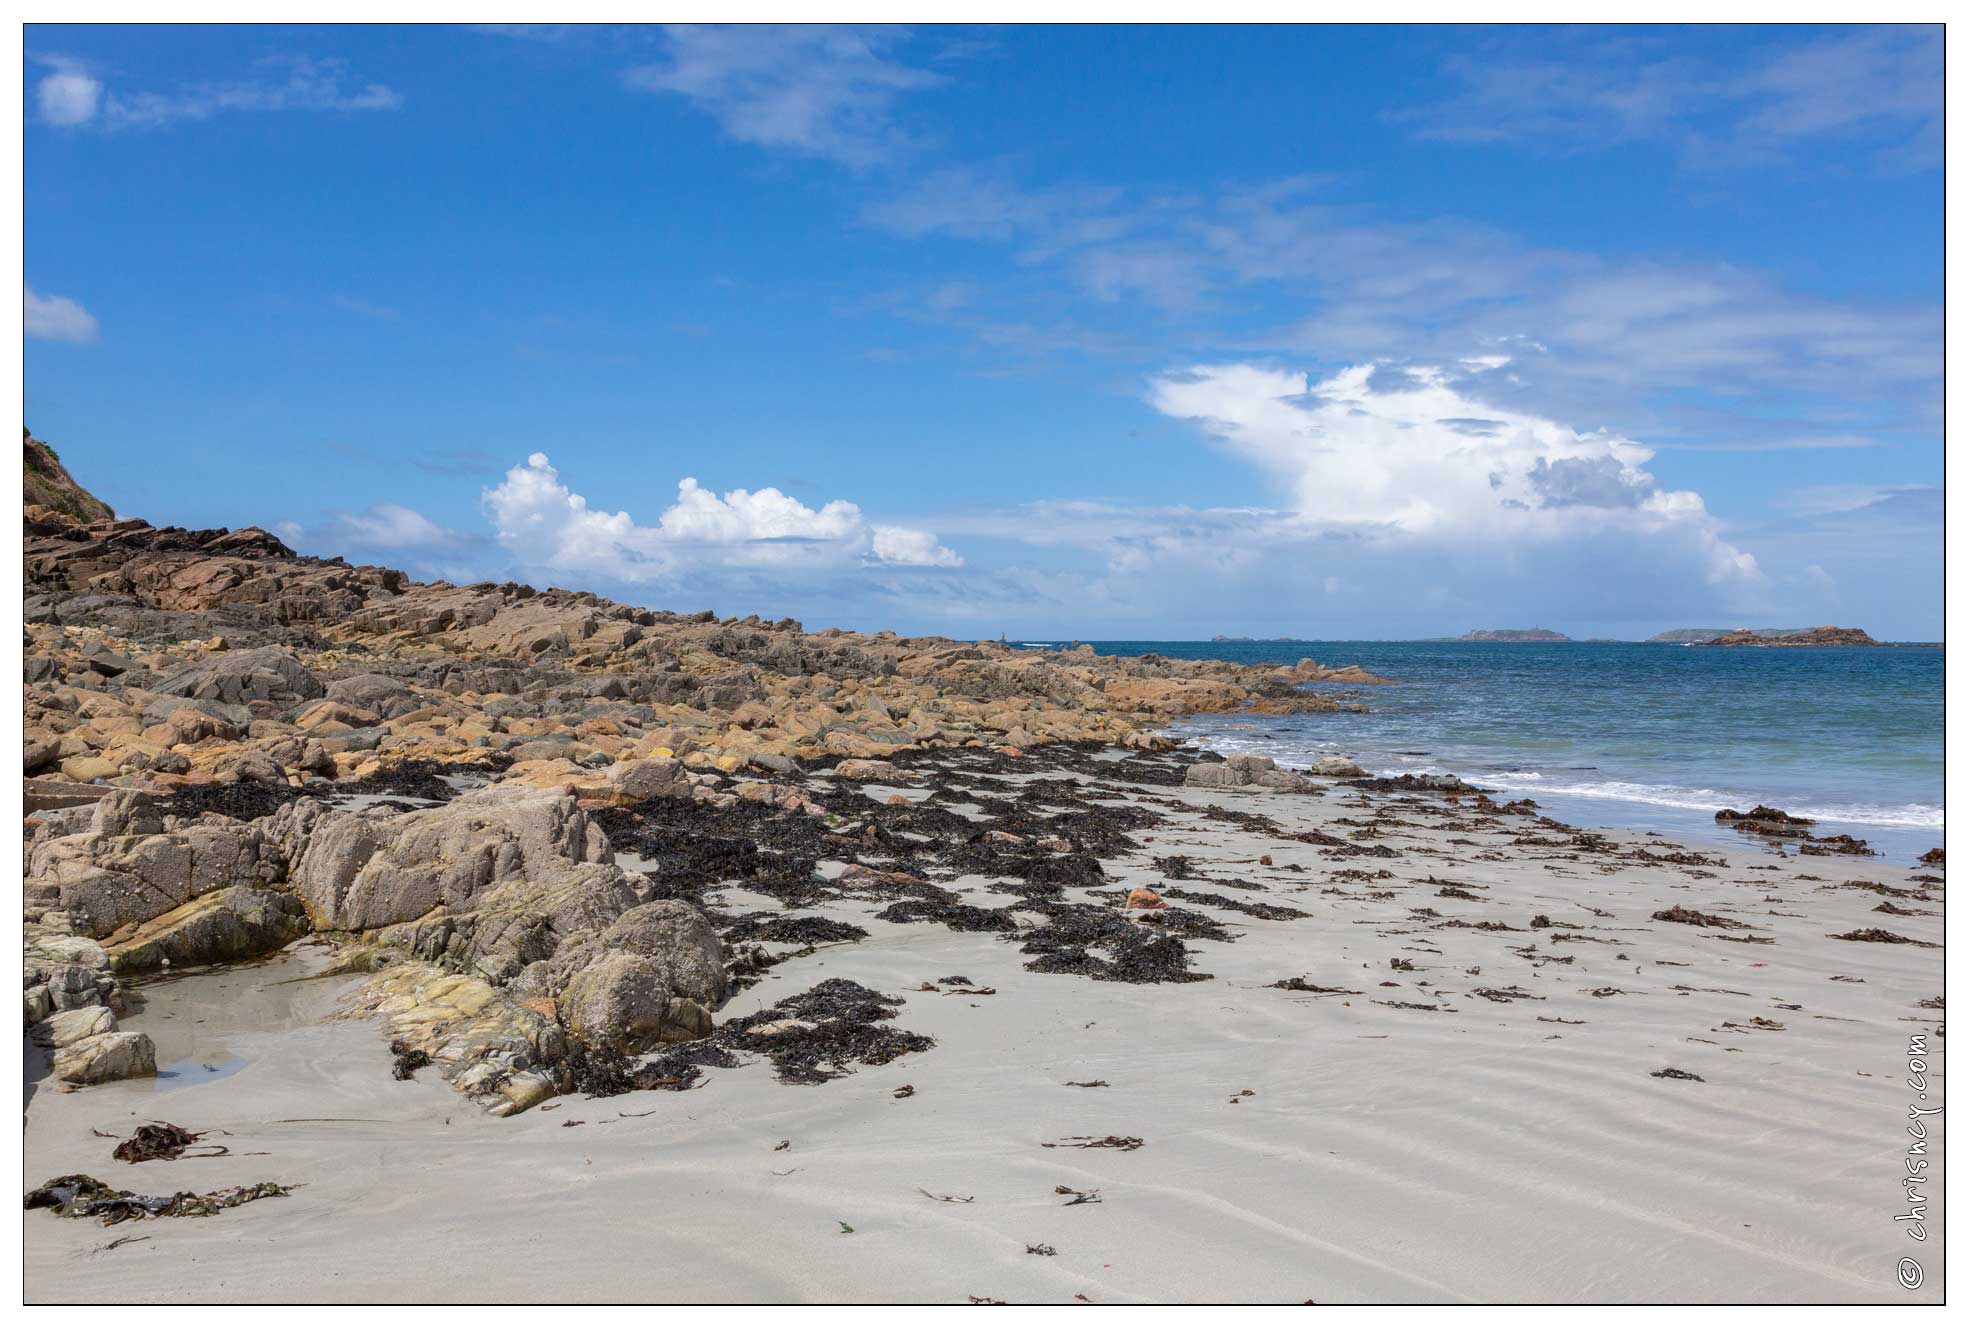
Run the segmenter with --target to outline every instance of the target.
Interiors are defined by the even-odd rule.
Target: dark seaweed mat
[[[1010,908],[989,908],[958,902],[954,897],[950,900],[919,899],[899,901],[890,905],[875,916],[880,920],[904,924],[936,920],[952,930],[962,931],[1008,933],[1017,928]]]
[[[231,784],[188,785],[167,796],[156,799],[156,807],[161,814],[191,819],[209,811],[245,822],[272,815],[294,800],[319,791],[288,785],[275,785],[243,781]]]
[[[1017,934],[1022,952],[1036,957],[1024,966],[1033,972],[1078,974],[1100,981],[1150,983],[1203,981],[1213,976],[1189,970],[1189,952],[1175,932],[1200,922],[1227,941],[1230,936],[1217,924],[1189,911],[1157,911],[1176,913],[1175,928],[1141,926],[1110,905],[1054,904],[1037,906],[1049,919],[1047,924]]]
[[[601,809],[589,815],[617,850],[626,850],[653,861],[645,873],[657,887],[658,898],[680,898],[701,904],[705,888],[733,881],[778,897],[790,908],[812,905],[828,898],[815,876],[815,865],[822,856],[855,860],[854,845],[831,832],[815,818],[742,802],[726,810],[688,800],[653,799],[627,808]]]
[[[729,1068],[742,1064],[740,1053],[763,1055],[773,1063],[778,1079],[787,1084],[819,1084],[851,1073],[854,1065],[875,1066],[936,1046],[933,1038],[890,1026],[904,999],[882,994],[850,980],[834,978],[754,1014],[730,1020],[705,1039],[678,1044],[640,1063],[574,1046],[563,1064],[576,1089],[600,1097],[646,1088],[687,1089],[697,1081],[705,1066]],[[769,1038],[751,1031],[786,1018],[813,1022],[815,1028]]]
[[[336,782],[328,791],[334,795],[349,794],[386,795],[442,803],[451,801],[461,792],[444,781],[443,777],[463,775],[485,776],[496,774],[511,764],[511,759],[500,754],[487,764],[437,762],[420,759],[407,761],[359,779]]]
[[[786,944],[814,945],[864,939],[869,935],[866,929],[850,923],[814,915],[775,915],[763,911],[745,915],[721,933],[724,941],[763,941]]]
[[[682,800],[658,800],[592,814],[615,847],[648,858],[656,895],[704,904],[707,889],[737,883],[798,910],[842,898],[884,903],[878,919],[901,923],[936,921],[956,930],[999,932],[1041,958],[1029,967],[1129,982],[1194,981],[1183,939],[1231,940],[1221,923],[1196,911],[1172,910],[1145,925],[1131,922],[1112,907],[1067,903],[1067,889],[1101,889],[1109,884],[1099,859],[1140,848],[1132,833],[1161,823],[1161,815],[1138,805],[1109,805],[1087,798],[1085,781],[1049,777],[1022,782],[1000,779],[995,772],[1058,768],[1053,758],[1078,756],[1111,775],[1110,764],[1090,757],[1101,745],[1048,745],[1044,764],[990,752],[897,754],[897,763],[927,776],[927,797],[892,806],[840,781],[821,797],[829,820],[748,802],[724,809]],[[1019,900],[1017,906],[981,907],[930,881],[969,875],[983,877]],[[823,858],[908,876],[828,880],[815,870]],[[1037,909],[1050,920],[1038,929],[1019,930],[1013,907]],[[1033,840],[1063,836],[1076,846],[1069,854],[1040,848]],[[983,820],[953,812],[947,804],[975,805],[987,815]],[[1022,838],[1017,843],[985,838],[994,829]],[[771,966],[751,957],[741,978]],[[727,939],[747,941],[750,928]]]
[[[1242,901],[1213,893],[1188,891],[1176,888],[1164,887],[1158,892],[1166,898],[1218,907],[1261,919],[1276,921],[1308,917],[1307,911],[1280,905],[1271,905]]]
[[[509,760],[493,766],[413,760],[354,781],[312,782],[304,786],[278,785],[242,781],[234,784],[188,785],[155,800],[161,814],[192,818],[208,811],[246,822],[273,814],[300,797],[333,797],[352,794],[385,795],[437,803],[448,802],[459,793],[440,778],[448,774],[483,774],[510,764]]]

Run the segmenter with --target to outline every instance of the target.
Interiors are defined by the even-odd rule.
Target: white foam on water
[[[1774,803],[1795,814],[1823,821],[1890,827],[1941,830],[1944,826],[1944,808],[1933,804],[1913,803],[1894,805],[1808,803],[1799,807],[1781,796],[1616,780],[1553,780],[1536,770],[1448,769],[1435,762],[1415,763],[1393,762],[1375,766],[1370,756],[1337,744],[1296,743],[1199,728],[1195,735],[1222,751],[1270,754],[1288,765],[1306,765],[1332,752],[1346,752],[1374,768],[1375,774],[1402,775],[1458,774],[1473,782],[1516,792],[1572,797],[1712,813],[1726,807],[1744,808]]]

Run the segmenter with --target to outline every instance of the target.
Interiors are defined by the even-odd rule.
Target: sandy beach
[[[820,1084],[782,1084],[765,1058],[711,1070],[689,1091],[564,1096],[505,1120],[486,1115],[430,1070],[400,1081],[374,1022],[328,1019],[365,979],[321,976],[331,948],[307,937],[270,962],[143,984],[121,1026],[153,1037],[161,1075],[59,1093],[30,1055],[25,1141],[30,1183],[77,1171],[144,1193],[277,1181],[296,1190],[216,1215],[117,1225],[26,1214],[26,1292],[32,1302],[586,1299],[733,1302],[1527,1301],[1936,1302],[1943,1282],[1939,1195],[1920,1247],[1901,1230],[1909,1038],[1941,1048],[1941,950],[1831,936],[1876,927],[1923,944],[1942,941],[1940,874],[1859,858],[1786,856],[1747,836],[1678,845],[1614,831],[1584,847],[1525,812],[1473,811],[1473,800],[1322,784],[1312,792],[1201,788],[1098,780],[1101,804],[1150,810],[1159,820],[1066,899],[1114,907],[1138,885],[1227,932],[1186,942],[1197,981],[1136,984],[1030,971],[1015,937],[875,918],[879,905],[833,898],[804,912],[858,924],[870,935],[783,960],[718,1012],[721,1023],[836,977],[897,997],[895,1026],[934,1038],[936,1046]],[[150,1119],[209,1133],[228,1155],[126,1164],[110,1160],[111,1141]],[[988,909],[1022,904],[973,875],[941,883]],[[704,897],[721,910],[777,908],[777,901],[732,887]],[[1898,1287],[1895,1261],[1913,1253],[1925,1267],[1921,1291]],[[1708,917],[1708,926],[1655,919],[1676,908]],[[921,799],[919,784],[868,792]]]

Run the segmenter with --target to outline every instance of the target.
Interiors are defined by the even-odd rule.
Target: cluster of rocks
[[[1350,758],[1335,756],[1321,757],[1303,773],[1279,767],[1273,758],[1254,754],[1239,754],[1222,761],[1192,764],[1186,770],[1184,782],[1189,787],[1216,789],[1242,789],[1305,792],[1318,788],[1308,777],[1313,776],[1331,779],[1353,779],[1366,777],[1368,773]]]
[[[1741,832],[1770,841],[1793,841],[1801,854],[1822,856],[1844,854],[1870,857],[1874,852],[1866,842],[1846,834],[1819,836],[1810,831],[1815,819],[1796,815],[1765,805],[1757,805],[1748,811],[1726,808],[1715,813],[1715,821]]]
[[[1307,659],[1288,667],[1015,649],[1000,644],[804,629],[796,622],[647,611],[584,593],[502,584],[413,583],[396,570],[297,556],[267,531],[157,529],[139,520],[81,520],[45,507],[26,508],[26,773],[74,782],[117,781],[159,787],[215,781],[285,782],[366,776],[401,761],[551,763],[570,777],[639,757],[672,757],[705,772],[779,771],[826,758],[881,759],[904,749],[1097,741],[1156,751],[1169,745],[1154,730],[1176,716],[1195,712],[1364,710],[1360,702],[1304,684],[1381,682],[1353,666],[1333,670]]]
[[[1166,752],[1158,727],[1188,712],[1364,710],[1350,695],[1306,686],[1384,683],[1358,668],[1126,658],[881,633],[808,632],[797,622],[648,611],[583,593],[503,583],[416,583],[397,570],[299,556],[266,530],[185,530],[114,517],[30,438],[24,529],[24,765],[31,816],[24,854],[26,1019],[69,1085],[152,1072],[150,1040],[115,1028],[120,984],[133,976],[260,958],[311,932],[343,943],[343,963],[371,972],[349,1012],[380,1019],[407,1075],[426,1064],[494,1112],[519,1111],[570,1085],[570,1065],[708,1037],[732,983],[724,947],[706,912],[662,876],[624,870],[598,820],[661,804],[752,826],[760,816],[817,827],[832,820],[814,792],[910,784],[913,759],[951,748],[1009,760],[1045,743]],[[1029,873],[1089,872],[1066,839],[1004,833]],[[1293,788],[1300,777],[1238,758],[1236,785]],[[912,880],[911,908],[953,912],[940,890]],[[1005,848],[994,842],[960,850],[982,862]]]
[[[155,1046],[145,1033],[119,1030],[116,1016],[122,1005],[119,985],[109,968],[104,948],[65,929],[58,920],[48,925],[30,917],[24,936],[24,1013],[31,1040],[40,1048],[51,1049],[53,1073],[65,1084],[89,1084],[155,1073]]]
[[[460,1087],[510,1111],[537,1101],[568,1038],[627,1051],[704,1035],[727,990],[722,945],[701,911],[687,902],[655,898],[649,879],[618,867],[606,837],[572,796],[502,783],[423,811],[339,811],[305,795],[252,822],[214,814],[170,816],[148,792],[118,789],[93,807],[35,818],[27,845],[26,1020],[56,1050],[55,1074],[69,1084],[151,1073],[155,1062],[148,1037],[115,1031],[113,1016],[118,977],[266,956],[313,930],[368,944],[367,963],[384,971],[358,1001],[367,1012],[386,1016],[391,1035],[421,1049],[448,1076],[473,1076]]]

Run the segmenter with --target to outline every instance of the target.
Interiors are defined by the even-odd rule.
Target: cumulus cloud
[[[1646,447],[1607,431],[1586,431],[1472,399],[1445,370],[1415,366],[1392,378],[1367,365],[1350,367],[1315,383],[1305,374],[1246,364],[1201,367],[1152,380],[1148,399],[1164,415],[1198,422],[1210,436],[1283,481],[1302,520],[1340,526],[1380,526],[1406,536],[1548,544],[1618,528],[1638,541],[1671,542],[1702,553],[1712,581],[1756,579],[1756,559],[1726,543],[1698,493],[1662,489],[1642,466],[1654,454]],[[1470,420],[1484,421],[1482,433],[1467,429]]]
[[[41,62],[50,70],[36,85],[36,103],[41,117],[45,122],[59,126],[74,126],[86,123],[96,115],[103,87],[81,63],[68,57],[45,57]]]
[[[899,565],[931,567],[957,567],[963,564],[962,558],[949,549],[938,544],[935,534],[904,527],[878,525],[871,528],[871,546],[874,556],[880,561]]]
[[[83,343],[96,341],[99,331],[96,319],[78,302],[66,296],[42,296],[30,286],[25,288],[24,309],[24,331],[27,336],[50,340]]]
[[[885,57],[884,52],[902,39],[897,29],[809,26],[749,25],[745,26],[678,26],[667,29],[669,59],[630,68],[623,77],[631,88],[680,95],[715,118],[728,135],[740,141],[798,152],[859,167],[874,164],[908,145],[908,136],[895,124],[895,104],[903,94],[942,83],[941,76]]]
[[[1768,603],[1770,586],[1755,557],[1732,540],[1697,493],[1665,489],[1645,467],[1652,451],[1626,437],[1503,407],[1473,391],[1464,371],[1415,366],[1391,374],[1363,364],[1320,378],[1264,365],[1234,362],[1166,374],[1149,382],[1148,402],[1163,415],[1194,423],[1214,444],[1268,476],[1278,500],[1266,506],[1199,508],[1068,499],[936,516],[939,531],[1019,544],[1042,566],[1000,570],[979,590],[977,616],[989,622],[1018,588],[1029,630],[1171,638],[1260,622],[1314,638],[1336,631],[1404,637],[1535,618],[1586,630],[1649,633],[1703,612],[1740,616]]]
[[[652,525],[639,524],[627,511],[609,512],[591,508],[585,497],[571,490],[543,452],[533,454],[481,497],[498,539],[523,566],[565,573],[589,573],[628,583],[678,585],[699,581],[715,585],[732,584],[723,573],[750,571],[788,578],[837,575],[846,569],[955,568],[963,561],[928,532],[903,527],[871,525],[855,503],[837,499],[815,510],[773,487],[756,490],[734,489],[721,496],[688,477],[679,482],[677,498]]]

